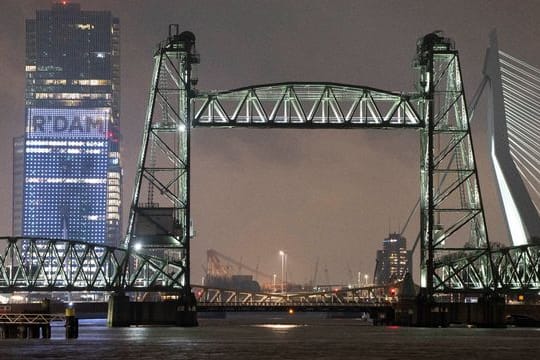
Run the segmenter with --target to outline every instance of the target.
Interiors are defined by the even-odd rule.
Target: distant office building
[[[29,236],[75,239],[89,242],[115,245],[119,243],[121,228],[121,194],[122,172],[120,160],[120,104],[119,21],[107,11],[81,11],[80,5],[63,1],[53,5],[50,10],[37,10],[35,19],[26,20],[26,119],[25,136],[14,140],[14,198],[13,219],[14,233]]]
[[[13,139],[13,188],[12,197],[13,201],[12,216],[12,234],[15,236],[22,236],[22,208],[23,204],[21,200],[23,199],[24,168],[24,136],[20,136]]]
[[[383,249],[377,251],[377,258],[375,276],[375,283],[383,285],[396,280],[401,280],[407,272],[412,273],[412,252],[407,249],[406,242],[406,238],[397,233],[391,233],[388,237],[383,240]]]

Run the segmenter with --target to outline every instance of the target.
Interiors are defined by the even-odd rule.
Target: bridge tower
[[[489,254],[490,246],[487,234],[465,98],[461,75],[458,53],[452,41],[436,32],[427,35],[418,41],[415,64],[419,71],[418,91],[420,96],[419,107],[423,117],[425,126],[421,129],[421,200],[421,285],[424,294],[430,299],[437,293],[449,293],[467,289],[486,292],[493,281],[493,270]],[[463,263],[475,262],[475,271],[465,273]],[[457,261],[453,266],[442,266]]]
[[[499,51],[496,32],[492,31],[490,35],[490,44],[486,54],[484,73],[485,78],[489,80],[488,119],[490,142],[490,152],[499,192],[500,199],[510,237],[514,246],[533,244],[540,245],[540,217],[523,179],[530,173],[536,175],[529,170],[522,175],[516,164],[524,164],[511,155],[518,149],[532,154],[533,164],[538,151],[534,149],[535,141],[527,133],[537,136],[534,131],[537,114],[535,114],[535,91],[538,91],[538,74],[523,65],[516,66],[509,61],[512,57]],[[517,140],[509,137],[509,128],[517,122],[521,132]],[[528,164],[534,166],[529,159]],[[503,68],[506,73],[503,77]],[[531,142],[534,147],[531,151]]]
[[[181,281],[182,287],[178,289],[180,297],[186,300],[194,299],[190,287],[190,255],[190,135],[191,131],[190,110],[190,94],[197,81],[193,74],[193,65],[200,61],[195,49],[195,36],[189,31],[179,33],[178,25],[170,25],[168,39],[159,44],[154,56],[154,63],[150,93],[145,120],[143,136],[138,163],[125,245],[129,252],[135,252],[158,256],[180,265],[182,270],[175,274]]]

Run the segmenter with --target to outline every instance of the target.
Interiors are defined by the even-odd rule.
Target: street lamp
[[[277,291],[276,286],[276,278],[277,276],[274,272],[273,277],[273,291],[275,292]]]
[[[285,258],[286,254],[282,249],[281,251],[280,249],[279,254],[281,257],[281,292],[284,293],[285,279]]]
[[[365,284],[367,287],[368,283],[368,276],[369,278],[368,274],[365,274],[364,276],[365,280]]]

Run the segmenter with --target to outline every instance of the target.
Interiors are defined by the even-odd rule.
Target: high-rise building
[[[26,124],[24,138],[14,141],[14,227],[14,233],[29,236],[72,239],[118,246],[121,230],[121,194],[122,172],[120,160],[120,75],[119,20],[108,11],[82,11],[79,4],[63,1],[54,4],[50,10],[37,10],[35,19],[26,20]]]
[[[405,237],[398,233],[390,233],[388,237],[383,240],[383,249],[377,251],[376,266],[374,283],[382,285],[387,284],[402,279],[406,273],[412,273],[412,251],[407,250]]]
[[[24,175],[24,136],[20,136],[13,139],[13,188],[12,197],[13,201],[12,216],[12,234],[15,236],[22,236],[22,207]]]

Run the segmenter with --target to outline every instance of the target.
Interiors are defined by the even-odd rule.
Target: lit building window
[[[92,24],[85,23],[87,24],[76,24],[76,27],[81,30],[90,30],[95,28],[96,27]]]
[[[79,80],[73,80],[73,84],[75,85],[94,86],[104,86],[111,85],[111,81],[110,80],[100,79],[84,79]]]
[[[46,85],[66,85],[67,81],[68,80],[62,79],[45,79],[47,80],[43,80],[43,84]]]

